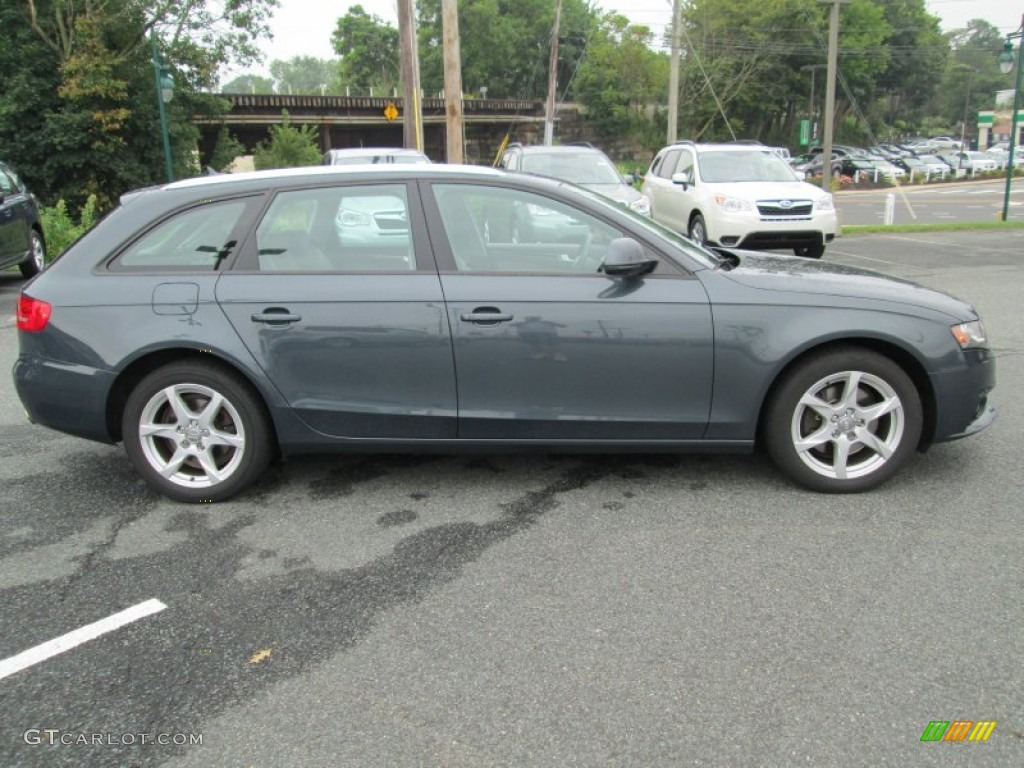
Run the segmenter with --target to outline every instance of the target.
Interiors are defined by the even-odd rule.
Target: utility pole
[[[414,0],[398,0],[397,4],[400,42],[400,66],[403,89],[403,139],[404,147],[423,151],[422,111],[420,100],[420,81],[417,40],[414,9]]]
[[[827,67],[826,98],[824,126],[822,180],[822,188],[827,192],[831,192],[831,167],[834,123],[836,78],[838,50],[839,9],[841,4],[848,4],[853,0],[818,0],[819,4],[832,4],[829,29],[829,41]]]
[[[678,131],[677,124],[679,104],[679,74],[680,66],[681,24],[680,14],[681,8],[680,0],[673,0],[672,21],[672,36],[670,60],[670,75],[668,101],[668,118],[667,143],[671,144],[678,140]]]
[[[444,88],[446,107],[446,132],[447,162],[451,164],[464,164],[463,119],[461,65],[457,5],[457,0],[442,0],[443,48],[444,70]]]
[[[549,65],[549,75],[544,134],[544,146],[551,146],[553,142],[553,136],[557,82],[558,48],[558,41],[562,0],[556,0],[556,11],[552,39],[551,55]]]

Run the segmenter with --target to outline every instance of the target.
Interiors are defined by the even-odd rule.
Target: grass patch
[[[848,236],[866,234],[885,234],[931,232],[1024,229],[1024,222],[981,221],[983,222],[952,222],[888,225],[842,225],[841,230],[842,236]]]

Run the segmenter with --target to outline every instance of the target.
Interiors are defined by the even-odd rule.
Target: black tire
[[[910,378],[900,366],[880,354],[858,347],[847,347],[824,352],[802,361],[785,373],[767,403],[761,437],[769,455],[781,470],[796,483],[819,492],[846,493],[868,491],[887,481],[907,463],[918,446],[923,420],[920,396]],[[817,399],[818,408],[807,404],[811,398]]]
[[[817,243],[811,246],[794,247],[794,252],[796,256],[815,259],[819,259],[823,256],[826,247],[824,243]]]
[[[23,277],[28,278],[33,277],[44,269],[46,259],[44,242],[42,237],[36,230],[30,230],[30,248],[28,258],[19,265],[19,268]]]
[[[219,365],[198,361],[183,361],[167,365],[147,375],[129,395],[122,419],[122,433],[126,451],[135,468],[151,487],[177,501],[193,503],[224,501],[239,493],[257,479],[270,461],[273,451],[272,429],[262,401],[243,378]],[[206,408],[218,395],[221,399],[209,413]],[[173,386],[175,398],[173,404],[168,392]],[[143,422],[155,429],[142,430]]]
[[[692,217],[689,226],[688,236],[690,240],[700,245],[707,245],[708,241],[706,224],[702,214],[697,214]]]

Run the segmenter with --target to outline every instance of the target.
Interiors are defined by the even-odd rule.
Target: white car
[[[651,215],[656,221],[686,235],[694,242],[755,250],[791,248],[799,256],[820,258],[837,233],[837,218],[832,195],[806,182],[770,148],[749,145],[678,143],[660,149],[645,178],[642,190],[651,201]]]
[[[945,157],[952,167],[975,173],[998,170],[1000,164],[992,155],[985,152],[975,151],[964,151],[950,155]]]

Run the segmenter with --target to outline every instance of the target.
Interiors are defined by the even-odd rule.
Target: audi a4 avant
[[[396,167],[324,167],[205,177],[129,193],[111,214],[24,288],[18,303],[19,354],[13,371],[17,390],[32,422],[107,444],[121,442],[138,472],[158,491],[184,502],[221,501],[248,487],[275,456],[323,451],[750,451],[760,445],[794,482],[819,492],[870,490],[894,475],[920,449],[980,431],[993,420],[994,362],[980,317],[971,306],[949,295],[864,270],[788,256],[705,248],[595,193],[559,181],[483,168],[425,165]],[[535,242],[503,241],[489,221],[517,209],[562,222]]]

